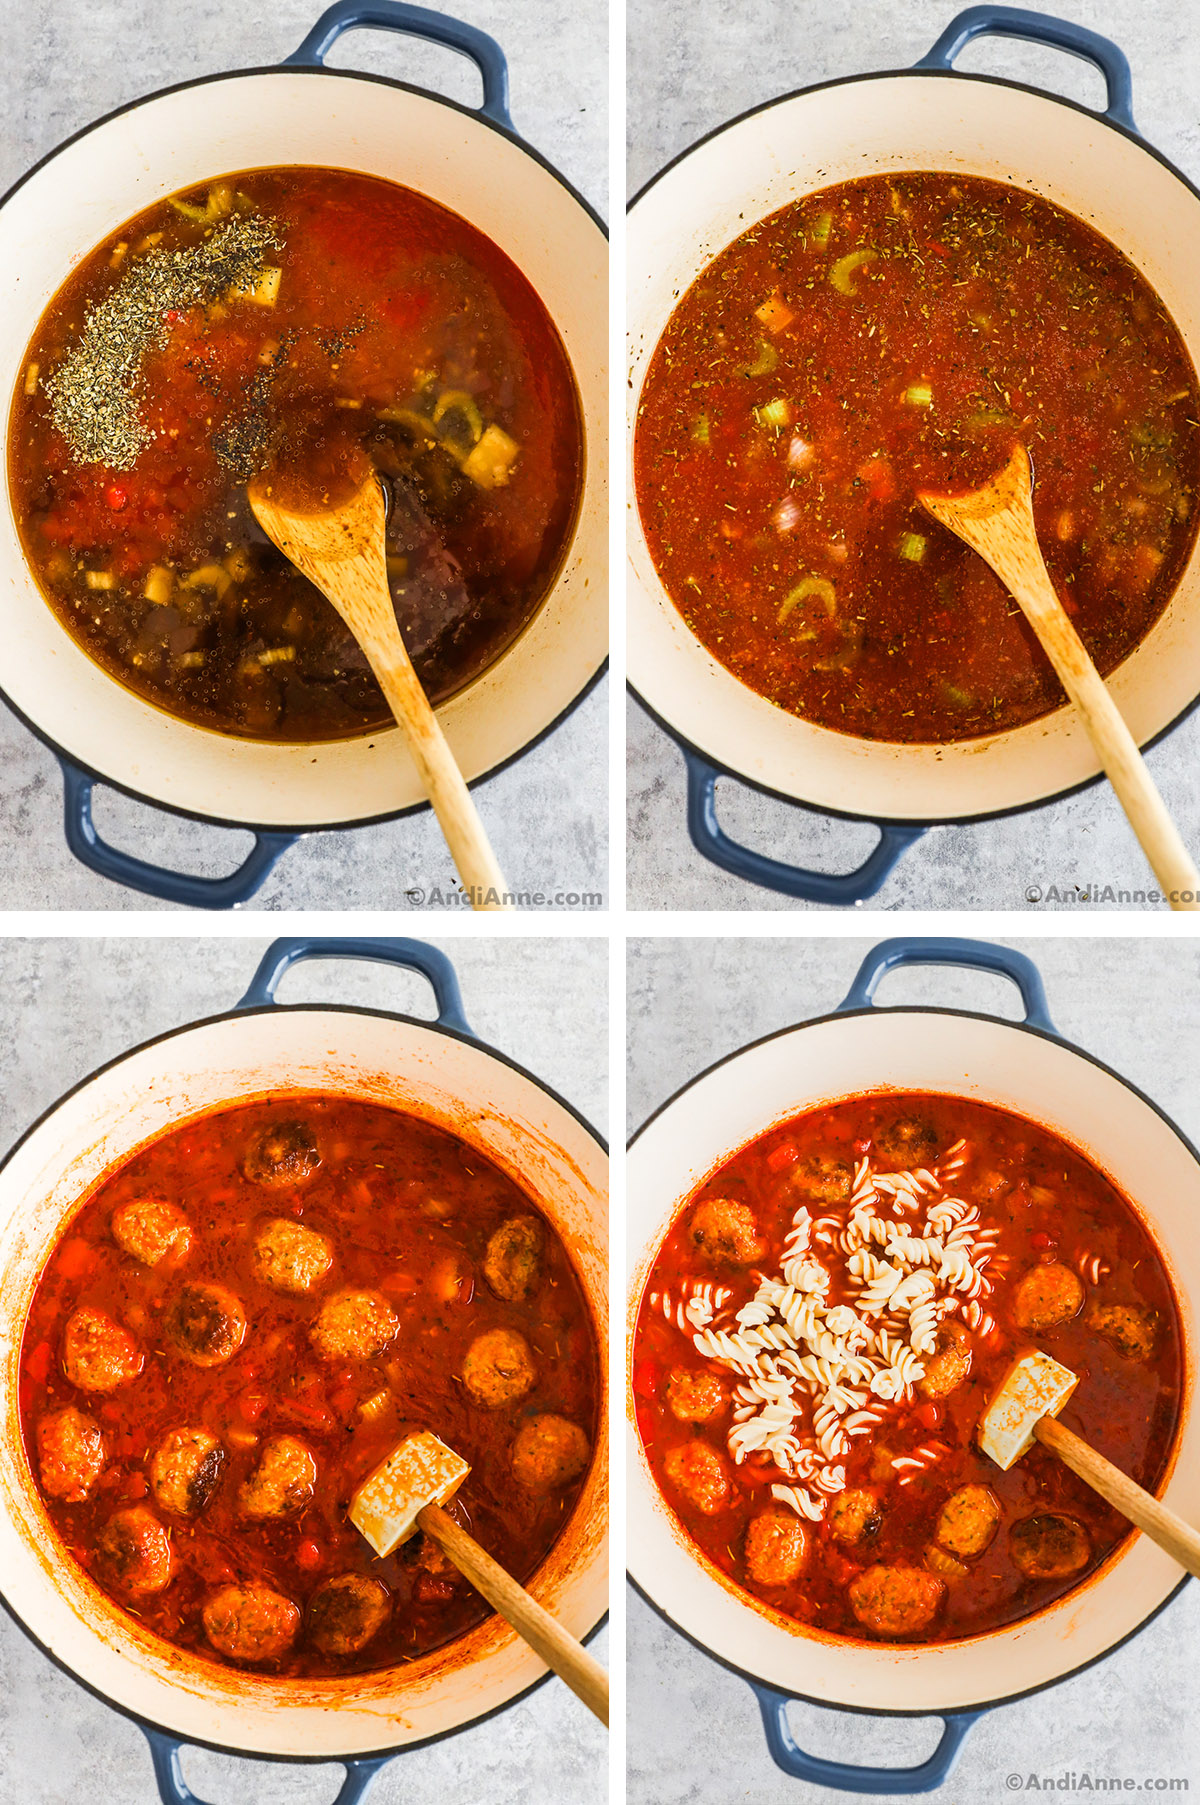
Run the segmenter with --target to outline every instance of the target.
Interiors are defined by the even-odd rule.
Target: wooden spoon
[[[349,1518],[379,1556],[385,1557],[419,1528],[429,1536],[471,1583],[607,1727],[609,1720],[609,1677],[603,1668],[571,1634],[476,1542],[444,1508],[471,1470],[465,1460],[428,1430],[407,1435],[358,1487],[350,1503]]]
[[[385,564],[385,503],[380,483],[373,469],[347,499],[320,509],[295,507],[285,498],[278,478],[267,474],[249,484],[248,499],[259,525],[281,552],[330,601],[357,640],[406,740],[463,884],[476,910],[499,911],[511,907],[501,900],[508,888],[464,779],[416,673],[397,624]]]
[[[1200,1534],[1077,1435],[1055,1420],[1077,1385],[1077,1375],[1040,1350],[1027,1351],[1013,1365],[980,1419],[976,1436],[981,1450],[1006,1471],[1037,1439],[1110,1504],[1194,1576],[1200,1577]]]
[[[1134,739],[1053,588],[1038,542],[1032,509],[1032,473],[1027,451],[1018,443],[1006,468],[989,485],[958,497],[921,493],[917,498],[928,512],[983,557],[1016,599],[1043,646],[1070,700],[1078,709],[1094,747],[1162,889],[1174,909],[1200,911],[1200,876],[1155,786]]]

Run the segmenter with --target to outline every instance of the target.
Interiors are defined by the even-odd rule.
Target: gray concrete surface
[[[867,71],[908,67],[927,50],[960,7],[956,0],[879,0],[849,7],[840,0],[806,0],[799,6],[766,0],[731,6],[724,0],[629,0],[628,189],[632,196],[667,162],[704,134],[753,106],[807,85]],[[1134,891],[1150,887],[1150,871],[1115,799],[1106,784],[1031,815],[937,832],[910,851],[868,909],[953,908],[1028,908],[1026,888],[1099,884]],[[633,702],[628,717],[628,901],[633,908],[784,909],[811,907],[745,884],[702,860],[686,836],[684,768],[676,748]],[[1089,26],[1119,42],[1133,66],[1135,116],[1145,137],[1194,181],[1200,178],[1200,132],[1194,98],[1200,79],[1200,34],[1194,0],[1047,0],[1044,10]],[[757,849],[819,871],[844,872],[859,865],[876,840],[874,829],[797,811],[728,782],[719,791],[722,823],[733,837]],[[1023,80],[1088,105],[1103,105],[1103,83],[1095,69],[1059,52],[994,38],[977,41],[957,60],[959,69]],[[1200,845],[1200,794],[1192,778],[1200,748],[1200,719],[1191,718],[1148,758],[1152,772],[1191,846]],[[1091,909],[1123,906],[1116,902],[1081,905]]]
[[[0,1149],[4,1149],[68,1087],[139,1041],[199,1017],[226,1010],[244,990],[268,941],[260,939],[108,939],[0,940],[0,988],[6,1000],[5,1032],[0,1041]],[[607,1113],[607,943],[600,938],[483,940],[474,936],[437,941],[458,967],[467,1016],[481,1037],[550,1083],[604,1133]],[[105,1805],[156,1805],[158,1798],[142,1733],[54,1667],[0,1611],[0,1805],[71,1805],[83,1798]],[[400,1758],[384,1772],[371,1795],[371,1805],[425,1799],[444,1805],[559,1805],[565,1800],[597,1805],[607,1797],[607,1740],[593,1719],[556,1678],[529,1699],[482,1726]],[[209,1805],[329,1805],[342,1782],[342,1769],[254,1762],[192,1750],[183,1757],[186,1782]],[[282,983],[281,1001],[357,1003],[423,1016],[433,1013],[425,980],[376,965],[325,962],[296,968]],[[569,1019],[557,1005],[563,993],[573,998]],[[606,1661],[607,1633],[592,1645]]]
[[[103,114],[158,88],[229,68],[269,65],[293,51],[323,9],[323,0],[266,0],[251,9],[231,0],[172,7],[150,0],[114,0],[64,7],[49,0],[18,0],[5,10],[8,60],[0,132],[0,192],[66,137]],[[515,891],[607,894],[607,684],[602,684],[550,738],[480,790],[480,805],[500,863]],[[603,215],[607,209],[607,11],[598,0],[456,0],[446,9],[493,33],[508,53],[512,80],[512,113],[519,129]],[[0,713],[0,906],[12,909],[165,909],[91,874],[73,860],[62,839],[61,781],[55,759],[6,709]],[[427,812],[376,828],[311,837],[287,855],[249,908],[410,908],[405,890],[446,886],[453,873],[433,816]],[[98,799],[97,822],[106,839],[144,858],[206,876],[224,875],[246,855],[250,837],[175,819],[109,793]],[[329,58],[331,66],[390,75],[477,105],[480,85],[472,65],[450,52],[374,31],[344,36]]]
[[[1193,1704],[1200,1680],[1200,1592],[1191,1585],[1145,1631],[1106,1661],[1063,1685],[988,1715],[972,1732],[954,1776],[939,1796],[949,1805],[993,1805],[1020,1790],[1005,1784],[1009,1774],[1117,1776],[1136,1791],[1155,1778],[1200,1784],[1200,1733]],[[628,1112],[630,1129],[702,1068],[761,1035],[836,1008],[872,939],[631,939],[628,960]],[[629,1805],[796,1805],[843,1796],[784,1777],[767,1755],[755,1700],[745,1683],[690,1646],[630,1591],[627,1626]],[[1005,941],[1033,957],[1045,979],[1051,1016],[1064,1035],[1145,1090],[1194,1141],[1200,1140],[1200,1096],[1194,1078],[1200,1031],[1200,949],[1194,941],[1028,938]],[[936,1722],[872,1719],[796,1704],[789,1711],[795,1737],[810,1753],[860,1764],[909,1765],[929,1755],[940,1733]],[[876,999],[883,1004],[936,1004],[1018,1017],[1015,988],[987,974],[915,968],[886,977]],[[1084,1790],[1064,1780],[1059,1793]]]

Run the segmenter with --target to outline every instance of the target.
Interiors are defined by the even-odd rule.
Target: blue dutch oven
[[[628,1154],[629,1338],[647,1276],[666,1232],[699,1183],[734,1152],[794,1115],[849,1096],[892,1089],[955,1094],[1001,1107],[1042,1123],[1097,1163],[1136,1205],[1173,1273],[1188,1357],[1188,1378],[1180,1430],[1163,1496],[1185,1517],[1193,1517],[1200,1490],[1200,1440],[1193,1409],[1196,1298],[1200,1296],[1200,1250],[1194,1227],[1200,1207],[1200,1154],[1148,1097],[1055,1031],[1035,964],[1016,951],[974,940],[906,938],[884,941],[868,955],[837,1011],[768,1036],[717,1062],[664,1104],[633,1138]],[[1185,1583],[1178,1566],[1143,1537],[1132,1536],[1098,1572],[1055,1605],[1003,1629],[954,1643],[912,1646],[858,1642],[806,1632],[761,1604],[753,1605],[692,1544],[658,1489],[636,1431],[631,1391],[627,1398],[628,1539],[630,1576],[649,1604],[694,1644],[749,1682],[760,1705],[769,1753],[782,1770],[798,1779],[849,1792],[905,1793],[935,1790],[951,1772],[972,1726],[983,1713],[1073,1676],[1102,1659],[1151,1621]],[[942,1737],[928,1760],[908,1768],[862,1766],[819,1758],[799,1747],[787,1719],[791,1700],[883,1716],[940,1718]],[[1016,1023],[973,1012],[921,1006],[879,1009],[872,999],[885,972],[910,964],[953,965],[1001,974],[1018,987],[1024,1016]],[[787,943],[779,943],[781,977],[786,975]]]
[[[536,288],[563,338],[579,391],[587,452],[585,482],[572,542],[549,596],[523,633],[483,675],[438,711],[461,767],[473,783],[502,768],[549,733],[597,681],[606,656],[607,247],[602,224],[578,194],[516,133],[509,115],[507,65],[497,42],[472,26],[400,0],[340,0],[324,14],[296,52],[276,67],[222,74],[162,91],[110,115],[66,142],[29,172],[0,203],[0,391],[11,395],[40,315],[78,260],[121,222],[177,189],[246,167],[298,164],[362,171],[411,186],[468,219],[506,252]],[[396,729],[326,744],[266,744],[191,727],[135,696],[86,657],[46,605],[27,567],[9,508],[0,519],[0,605],[5,647],[1,692],[11,708],[59,757],[64,773],[67,842],[73,854],[102,877],[176,904],[222,909],[245,901],[260,887],[281,855],[304,833],[373,825],[428,805]],[[210,880],[165,870],[105,843],[92,820],[92,795],[97,781],[174,813],[255,833],[254,849],[231,876]],[[475,63],[483,83],[483,103],[477,111],[400,82],[324,68],[324,57],[345,31],[365,26],[414,36],[458,51]]]
[[[161,1036],[96,1071],[60,1099],[19,1141],[0,1167],[0,1230],[6,1251],[0,1342],[7,1430],[0,1444],[0,1584],[8,1610],[36,1643],[74,1678],[137,1722],[147,1737],[164,1805],[199,1805],[182,1780],[179,1751],[189,1742],[244,1755],[345,1764],[339,1805],[362,1800],[375,1776],[394,1756],[488,1718],[527,1694],[547,1677],[542,1663],[498,1617],[430,1656],[397,1669],[327,1682],[286,1682],[200,1660],[158,1640],[114,1604],[62,1553],[24,1456],[15,1406],[22,1325],[38,1276],[67,1221],[98,1177],[166,1129],[196,1115],[255,1095],[321,1091],[389,1103],[444,1126],[479,1147],[522,1184],[563,1238],[590,1303],[604,1362],[607,1351],[607,1166],[602,1142],[570,1105],[503,1055],[481,1043],[466,1023],[454,968],[441,951],[408,939],[291,939],[274,942],[240,1002],[229,1012]],[[533,1584],[538,1597],[579,1637],[593,1634],[607,1610],[607,1446],[601,1434],[582,1496]],[[412,969],[429,979],[438,1011],[434,1021],[347,1006],[276,1004],[278,981],[293,962],[313,958],[366,958]]]
[[[1196,365],[1200,367],[1200,192],[1140,137],[1133,121],[1129,63],[1115,44],[1079,25],[1011,7],[981,5],[959,14],[915,68],[829,82],[785,96],[722,127],[666,167],[634,200],[627,224],[631,443],[645,370],[680,295],[721,250],[756,221],[810,192],[873,173],[944,170],[992,177],[1043,196],[1102,232],[1141,270],[1168,306]],[[715,660],[684,624],[658,579],[634,508],[629,512],[628,673],[635,695],[680,748],[687,770],[687,818],[693,844],[707,860],[750,883],[807,901],[846,906],[876,894],[903,853],[934,825],[972,822],[1035,808],[1098,781],[1099,763],[1071,707],[991,738],[935,746],[864,740],[814,726],[758,697]],[[1200,697],[1200,579],[1195,548],[1173,598],[1148,636],[1109,681],[1140,745],[1169,732]],[[804,869],[733,841],[717,820],[717,784],[724,777],[817,814],[874,823],[879,842],[858,869],[834,875]],[[1094,65],[1105,78],[1108,103],[1100,114],[1025,85],[954,71],[954,59],[967,44],[989,33],[1062,48]]]

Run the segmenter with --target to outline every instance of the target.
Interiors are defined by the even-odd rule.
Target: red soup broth
[[[1178,1426],[1184,1375],[1181,1333],[1170,1280],[1152,1237],[1129,1202],[1091,1162],[1043,1127],[992,1106],[931,1094],[891,1094],[846,1101],[796,1117],[743,1149],[702,1185],[671,1226],[648,1274],[635,1330],[633,1387],[638,1429],[655,1479],[690,1540],[723,1575],[788,1622],[844,1638],[947,1643],[1029,1618],[1087,1579],[1132,1533],[1127,1522],[1040,1444],[1004,1472],[975,1445],[977,1420],[1016,1356],[1036,1345],[1079,1376],[1060,1419],[1150,1491],[1164,1479]],[[956,1301],[939,1326],[936,1355],[889,1401],[849,1378],[861,1398],[838,1418],[852,1428],[845,1449],[817,1458],[808,1480],[772,1446],[734,1456],[742,1373],[725,1357],[701,1350],[688,1300],[708,1297],[712,1334],[738,1333],[737,1314],[769,1279],[779,1281],[799,1212],[809,1212],[810,1256],[829,1273],[828,1310],[852,1307],[871,1325],[906,1339],[903,1316],[867,1310],[841,1241],[867,1175],[924,1174],[925,1203],[879,1194],[877,1215],[901,1221],[918,1237],[923,1210],[955,1199],[986,1283],[973,1295],[942,1284],[940,1294]],[[801,1386],[793,1430],[798,1450],[814,1448],[816,1402]],[[815,1507],[808,1517],[771,1488],[807,1491]],[[1029,1302],[1049,1297],[1068,1313],[1048,1323]]]
[[[1179,581],[1195,537],[1200,460],[1200,397],[1189,351],[1158,296],[1123,253],[1090,226],[1033,193],[977,177],[923,173],[860,179],[810,195],[751,227],[710,262],[679,302],[652,357],[639,402],[635,446],[636,500],[653,563],[673,603],[707,650],[754,692],[817,725],[878,741],[945,742],[991,734],[1046,715],[1065,700],[1054,673],[1016,605],[988,567],[917,504],[918,491],[966,491],[997,475],[1019,441],[1031,452],[1038,536],[1059,596],[1102,674],[1124,661],[1157,620]]]
[[[365,734],[391,718],[360,649],[331,607],[267,540],[251,513],[245,489],[254,476],[376,471],[388,492],[387,569],[397,619],[425,687],[436,702],[467,686],[512,642],[543,602],[566,554],[579,502],[583,453],[579,404],[566,352],[539,295],[508,257],[473,225],[426,197],[391,182],[344,171],[299,167],[242,171],[159,202],[122,226],[86,256],[47,309],[27,350],[10,420],[10,482],[23,548],[49,604],[86,653],[136,693],[187,720],[241,736],[310,741]]]
[[[167,1133],[100,1182],[71,1221],[39,1280],[23,1336],[19,1405],[27,1455],[64,1553],[142,1625],[189,1654],[286,1677],[316,1678],[402,1665],[467,1632],[491,1609],[421,1532],[381,1560],[347,1518],[352,1492],[408,1432],[431,1429],[472,1467],[449,1510],[510,1573],[527,1581],[552,1548],[579,1497],[597,1428],[599,1381],[595,1336],[586,1299],[560,1239],[522,1190],[472,1147],[412,1115],[343,1098],[297,1095],[231,1107]],[[192,1294],[187,1319],[177,1316],[189,1287],[222,1287],[245,1316],[240,1343],[203,1366],[181,1350],[177,1322],[212,1329]],[[264,1589],[273,1597],[242,1656],[212,1645],[205,1618],[215,1598]],[[106,1318],[130,1376],[102,1392],[79,1384],[79,1312]],[[345,1626],[324,1589],[349,1577],[369,1601],[379,1625],[361,1647],[331,1647],[328,1630]],[[476,1395],[501,1361],[467,1384],[468,1355],[481,1336],[499,1334],[518,1351],[522,1387]],[[215,1452],[181,1499],[159,1453],[181,1429],[201,1432]],[[170,1567],[166,1585],[131,1590],[145,1563],[129,1556],[130,1534]],[[168,1248],[161,1215],[146,1226],[130,1208],[152,1198],[188,1241]],[[269,1448],[284,1438],[282,1484],[253,1486]],[[68,1410],[87,1420],[56,1436],[47,1459],[46,1432]],[[266,1229],[280,1267],[265,1279],[258,1242]],[[292,1632],[288,1647],[264,1654],[276,1617]],[[522,1428],[557,1423],[517,1459]],[[309,1289],[281,1288],[308,1261]],[[139,1512],[123,1541],[113,1533],[130,1511]],[[381,1321],[375,1349],[360,1338]],[[512,1284],[512,1247],[524,1262]]]

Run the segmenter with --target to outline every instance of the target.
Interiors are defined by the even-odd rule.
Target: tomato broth
[[[580,494],[583,454],[580,409],[567,354],[537,293],[507,256],[471,224],[422,195],[388,181],[344,171],[299,167],[243,171],[161,201],[128,222],[85,257],[45,313],[25,356],[10,423],[10,485],[24,550],[49,604],[87,654],[140,696],[187,720],[239,736],[308,742],[363,734],[391,719],[359,647],[327,602],[268,542],[249,509],[245,486],[257,474],[374,466],[388,492],[387,570],[398,621],[426,689],[437,702],[475,680],[529,622],[551,588],[570,540]]]
[[[334,1096],[287,1096],[224,1109],[171,1131],[103,1180],[69,1223],[40,1278],[23,1336],[19,1403],[28,1458],[67,1561],[72,1559],[146,1628],[193,1655],[285,1676],[314,1678],[402,1665],[463,1634],[490,1614],[485,1602],[421,1532],[381,1560],[347,1518],[352,1492],[408,1432],[431,1429],[472,1466],[449,1510],[508,1571],[527,1581],[553,1546],[578,1499],[597,1430],[600,1379],[590,1310],[561,1241],[528,1197],[482,1155],[442,1129],[396,1111]]]
[[[997,1629],[1034,1614],[1092,1574],[1132,1533],[1127,1522],[1040,1444],[1003,1472],[976,1445],[977,1420],[1016,1356],[1036,1344],[1080,1378],[1060,1420],[1151,1491],[1164,1478],[1179,1420],[1183,1374],[1181,1335],[1170,1281],[1152,1238],[1131,1205],[1099,1170],[1046,1129],[996,1108],[936,1094],[894,1094],[844,1102],[794,1118],[743,1149],[698,1189],[665,1236],[646,1281],[635,1331],[633,1389],[640,1439],[663,1494],[703,1556],[738,1586],[794,1624],[842,1637],[943,1643]]]
[[[1195,538],[1200,461],[1200,398],[1189,352],[1159,297],[1119,250],[1084,222],[1028,191],[976,177],[923,173],[868,177],[807,196],[744,232],[709,264],[679,302],[652,357],[639,402],[634,456],[638,508],[651,557],[671,600],[708,651],[751,689],[810,722],[875,741],[945,742],[991,734],[1043,716],[1065,700],[1051,666],[1007,591],[984,563],[921,509],[917,492],[970,490],[997,474],[1019,440],[1032,455],[1037,532],[1058,594],[1102,674],[1113,671],[1149,631],[1175,589]]]

